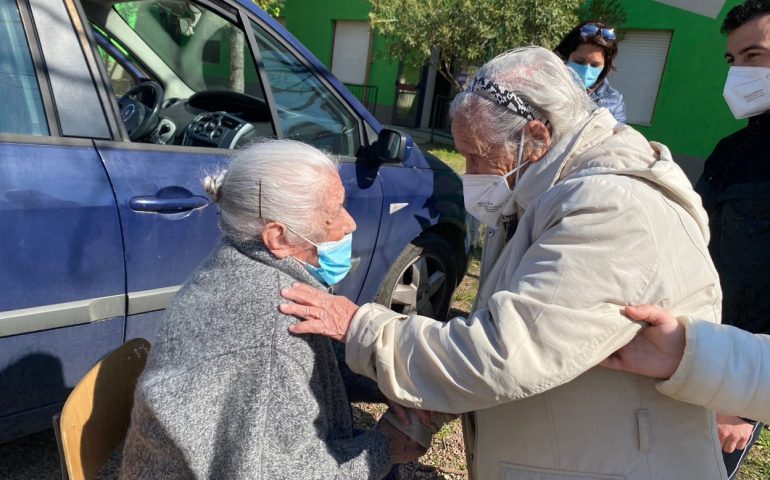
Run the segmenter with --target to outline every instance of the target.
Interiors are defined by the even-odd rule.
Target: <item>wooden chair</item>
[[[61,414],[54,417],[53,421],[62,464],[62,475],[65,480],[93,480],[115,450],[125,438],[130,421],[130,415],[133,404],[133,396],[137,380],[145,366],[150,345],[146,340],[138,338],[130,340],[110,353],[94,366],[80,381],[75,387],[64,404]]]

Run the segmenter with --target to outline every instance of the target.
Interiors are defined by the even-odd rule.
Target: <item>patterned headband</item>
[[[475,77],[471,85],[467,91],[473,93],[477,93],[486,98],[493,101],[520,116],[528,120],[540,120],[547,124],[550,123],[540,115],[525,101],[514,92],[506,90],[492,81],[481,77]]]

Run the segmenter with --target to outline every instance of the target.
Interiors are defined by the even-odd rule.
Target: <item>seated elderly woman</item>
[[[318,478],[375,479],[385,476],[393,464],[415,459],[424,451],[385,421],[374,431],[354,433],[347,396],[330,341],[322,337],[287,335],[286,328],[297,320],[279,313],[280,289],[298,281],[320,288],[342,278],[350,264],[351,235],[357,225],[343,206],[344,192],[334,161],[313,147],[291,141],[266,141],[243,149],[232,161],[226,173],[205,178],[206,191],[220,204],[223,239],[215,251],[175,296],[137,387],[132,418],[124,452],[121,479],[217,478],[286,479]]]

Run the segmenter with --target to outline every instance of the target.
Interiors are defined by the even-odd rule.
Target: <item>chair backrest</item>
[[[60,451],[70,480],[89,480],[94,479],[117,447],[125,438],[130,421],[130,415],[133,404],[133,396],[137,380],[145,366],[150,345],[146,340],[139,338],[130,340],[110,353],[93,367],[74,388],[64,405],[59,419],[60,439]]]

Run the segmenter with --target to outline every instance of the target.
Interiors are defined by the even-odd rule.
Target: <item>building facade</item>
[[[625,36],[619,47],[616,70],[609,81],[622,92],[626,99],[630,123],[640,130],[648,139],[658,141],[668,146],[691,180],[695,181],[700,174],[704,162],[720,138],[746,125],[746,121],[735,120],[723,99],[722,92],[728,69],[724,56],[727,40],[719,31],[726,12],[743,0],[621,0],[627,16],[626,24],[622,26]]]
[[[280,20],[295,37],[301,42],[363,101],[379,120],[385,123],[391,123],[396,97],[396,89],[399,73],[399,62],[386,58],[384,41],[373,34],[369,26],[368,15],[370,8],[369,0],[286,0]]]
[[[650,139],[666,144],[693,182],[700,175],[703,163],[719,139],[745,125],[745,121],[735,121],[722,97],[722,91],[728,67],[724,59],[726,39],[718,30],[727,11],[743,0],[620,0],[628,20],[620,28],[625,34],[619,48],[616,71],[609,78],[611,83],[625,95],[630,123]],[[428,67],[411,71],[396,60],[387,58],[383,40],[372,33],[368,25],[369,2],[365,0],[287,0],[281,16],[287,28],[361,98],[382,122],[412,127],[446,127],[445,112],[449,91],[434,70]],[[376,91],[376,101],[371,99],[372,88]]]

